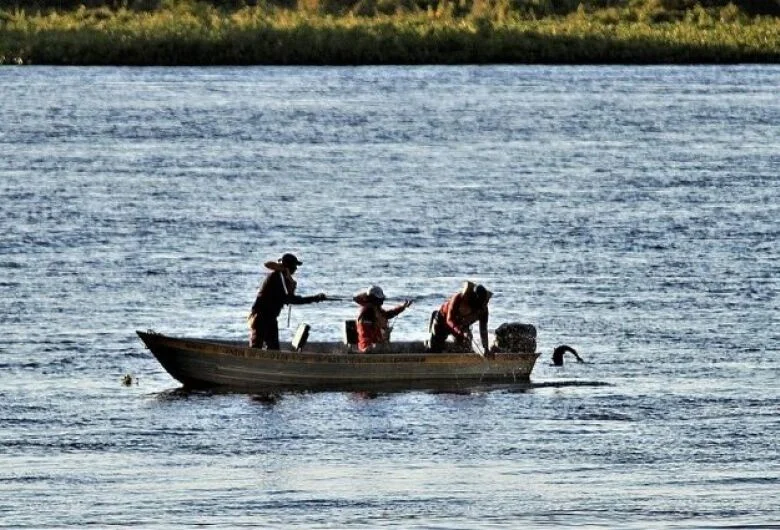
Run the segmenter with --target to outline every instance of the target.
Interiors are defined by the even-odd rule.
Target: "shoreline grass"
[[[169,66],[220,65],[378,65],[401,64],[695,64],[780,63],[780,17],[747,15],[732,5],[707,9],[698,6],[670,17],[661,11],[610,8],[587,11],[581,6],[567,15],[539,17],[514,11],[506,1],[476,0],[460,13],[457,5],[446,1],[426,10],[397,10],[390,14],[373,11],[368,17],[352,11],[336,15],[324,12],[315,0],[311,5],[288,9],[265,5],[227,9],[192,1],[168,2],[158,9],[146,11],[100,7],[30,12],[18,9],[0,11],[0,64]]]

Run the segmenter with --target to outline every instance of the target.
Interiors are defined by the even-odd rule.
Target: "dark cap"
[[[479,306],[483,306],[487,304],[491,295],[483,285],[479,284],[474,288],[473,293],[473,301]]]
[[[281,257],[280,261],[285,267],[289,268],[296,267],[303,264],[303,262],[299,261],[297,257],[290,253],[286,253]]]

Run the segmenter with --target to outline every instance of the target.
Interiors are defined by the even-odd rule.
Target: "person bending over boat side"
[[[431,336],[429,342],[429,352],[434,353],[441,353],[444,349],[446,339],[451,335],[455,337],[456,343],[471,348],[473,338],[470,326],[475,322],[479,321],[479,329],[483,352],[487,353],[489,349],[488,342],[488,321],[489,317],[488,302],[493,294],[484,287],[467,281],[462,290],[450,297],[434,314],[431,326]]]
[[[272,271],[266,277],[258,293],[250,313],[248,321],[250,330],[250,347],[260,348],[264,346],[270,350],[279,350],[279,335],[277,318],[285,304],[297,305],[323,301],[328,297],[323,293],[306,297],[295,295],[296,283],[292,276],[296,271],[298,266],[303,264],[294,254],[286,253],[276,262],[269,261],[263,265]]]
[[[381,351],[383,345],[389,342],[391,328],[389,320],[399,315],[413,303],[409,299],[392,309],[386,310],[382,308],[385,296],[380,286],[372,286],[364,292],[358,294],[352,299],[361,306],[357,319],[358,348],[360,352],[365,353]]]

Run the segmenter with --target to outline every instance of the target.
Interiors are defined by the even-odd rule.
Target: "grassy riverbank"
[[[167,0],[149,9],[104,6],[98,7],[20,9],[15,7],[0,8],[0,64],[115,65],[351,64],[504,63],[582,64],[587,63],[697,63],[780,62],[780,18],[771,14],[755,15],[733,4],[704,7],[683,5],[681,9],[669,9],[663,0],[637,0],[622,2],[603,2],[599,5],[579,4],[575,9],[538,9],[507,0],[460,0],[421,5],[402,0],[362,0],[352,4],[303,0],[293,7],[271,4],[249,6],[215,5],[203,2]],[[543,5],[555,7],[555,2],[549,1]]]

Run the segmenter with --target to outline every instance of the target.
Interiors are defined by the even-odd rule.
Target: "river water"
[[[780,525],[778,434],[780,430],[780,309],[780,66],[634,67],[106,68],[0,67],[0,482],[0,526],[7,528],[139,527],[144,528],[517,528],[521,527],[706,528]],[[262,263],[290,250],[300,256],[299,293],[347,296],[376,282],[396,301],[410,296],[416,303],[396,321],[394,338],[423,339],[429,313],[469,278],[492,289],[491,328],[509,320],[535,324],[541,356],[532,375],[533,383],[574,382],[581,386],[543,386],[524,392],[354,394],[346,393],[288,394],[271,401],[244,394],[183,393],[135,337],[136,328],[178,335],[246,338],[245,316],[264,273]],[[343,320],[355,317],[357,307],[345,301],[296,307],[279,319],[283,341],[301,321],[312,324],[311,340],[339,340]],[[576,348],[589,363],[550,367],[551,349],[564,342]]]

